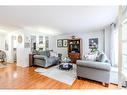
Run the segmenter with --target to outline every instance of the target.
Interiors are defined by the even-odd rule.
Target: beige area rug
[[[68,71],[64,70],[61,70],[57,67],[59,66],[54,66],[50,68],[46,69],[42,68],[38,67],[40,68],[35,69],[35,71],[42,75],[43,75],[56,80],[60,82],[64,83],[68,85],[72,85],[76,79],[76,66],[77,65],[73,64],[73,69]]]

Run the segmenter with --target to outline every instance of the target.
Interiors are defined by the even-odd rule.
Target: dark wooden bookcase
[[[82,47],[81,49],[82,45],[82,40],[80,39],[68,39],[68,57],[71,59],[72,63],[76,63],[76,60],[81,59],[82,53]]]

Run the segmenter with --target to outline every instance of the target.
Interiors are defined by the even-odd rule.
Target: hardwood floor
[[[32,67],[24,68],[16,66],[16,64],[7,64],[9,65],[5,68],[0,68],[0,89],[113,89],[118,88],[118,86],[111,84],[110,85],[108,88],[103,86],[102,83],[89,80],[85,79],[84,80],[78,79],[74,82],[72,86],[70,86],[55,80],[39,74],[34,71],[35,68],[36,70],[36,67]]]

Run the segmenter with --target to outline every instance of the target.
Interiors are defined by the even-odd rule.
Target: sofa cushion
[[[81,60],[77,60],[77,66],[88,67],[90,68],[102,70],[109,71],[111,70],[111,64],[109,63],[100,62],[90,61]],[[100,63],[101,63],[101,64],[100,65]]]
[[[49,57],[50,57],[50,51],[46,50],[47,51],[39,51],[38,53],[39,55],[43,55]]]
[[[35,55],[33,56],[35,59],[39,59],[43,60],[47,58],[46,56],[42,55]]]

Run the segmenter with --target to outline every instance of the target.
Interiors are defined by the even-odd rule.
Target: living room
[[[16,6],[0,6],[0,13],[2,13],[0,16],[0,60],[2,60],[2,63],[0,63],[0,72],[1,76],[0,83],[2,84],[0,87],[2,89],[65,89],[100,89],[125,88],[125,90],[127,86],[126,73],[126,56],[123,59],[124,65],[122,64],[120,54],[123,55],[121,51],[122,46],[121,41],[119,36],[122,33],[118,31],[123,31],[122,36],[126,45],[126,34],[127,10],[126,6],[121,7],[121,6],[72,6]],[[123,45],[124,55],[126,54],[126,46]],[[96,58],[99,57],[104,56],[104,61]],[[125,68],[124,72],[120,69]],[[119,72],[123,72],[123,73],[119,75]],[[51,53],[48,55],[49,51]],[[24,81],[21,85],[20,83]],[[119,26],[122,25],[122,27]]]

